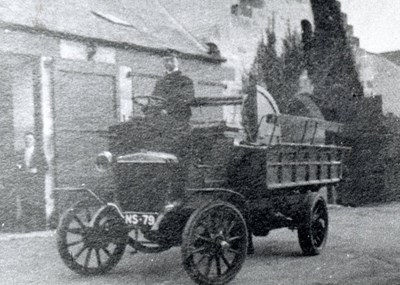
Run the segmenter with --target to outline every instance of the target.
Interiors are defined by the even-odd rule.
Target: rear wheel
[[[328,212],[326,202],[323,197],[320,196],[316,193],[308,193],[304,203],[304,208],[302,217],[304,219],[298,229],[298,237],[300,246],[302,250],[305,255],[316,255],[320,254],[324,247],[326,243],[328,232]]]
[[[106,206],[99,209],[99,205],[94,205],[86,200],[78,203],[66,212],[60,223],[57,234],[58,251],[65,264],[72,270],[81,274],[103,274],[115,267],[123,255],[126,245],[128,232],[122,219],[113,208]]]
[[[188,220],[183,233],[182,254],[184,268],[193,281],[199,284],[225,284],[232,280],[240,270],[245,260],[248,240],[246,223],[240,212],[231,204],[222,201],[207,204],[195,211]]]

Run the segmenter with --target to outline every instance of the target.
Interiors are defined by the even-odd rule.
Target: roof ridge
[[[165,13],[169,18],[177,27],[178,28],[180,28],[181,32],[183,32],[199,49],[203,51],[207,51],[207,48],[192,34],[187,30],[187,28],[182,25],[182,23],[177,20],[168,10],[163,4],[161,4],[159,0],[154,0],[163,10]]]
[[[384,55],[377,53],[372,53],[367,51],[367,55],[368,54],[373,57],[374,57],[382,62],[382,61],[387,65],[395,69],[400,71],[400,66],[384,56]]]
[[[96,40],[108,45],[128,46],[153,51],[158,51],[162,53],[169,49],[173,49],[182,54],[193,55],[202,59],[208,59],[213,62],[221,62],[222,58],[216,59],[208,54],[208,48],[191,35],[178,22],[179,18],[173,19],[159,2],[155,0],[140,1],[124,0],[111,2],[106,0],[71,0],[67,1],[59,0],[34,0],[30,1],[20,0],[2,0],[9,5],[5,8],[0,7],[0,26],[15,30],[22,30],[75,40],[91,41]],[[34,5],[40,2],[43,4],[39,14]],[[0,5],[5,6],[2,2]]]

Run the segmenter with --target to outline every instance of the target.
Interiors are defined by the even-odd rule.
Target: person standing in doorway
[[[30,231],[45,229],[45,211],[44,188],[44,180],[47,169],[47,165],[44,154],[36,144],[36,140],[34,134],[31,132],[27,132],[24,137],[25,147],[23,154],[19,154],[19,160],[17,164],[20,174],[19,176],[17,196],[17,222],[23,231]]]

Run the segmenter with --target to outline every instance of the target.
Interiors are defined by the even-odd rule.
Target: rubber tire
[[[126,246],[126,242],[128,240],[123,237],[119,240],[109,258],[102,266],[94,267],[89,268],[84,266],[78,262],[72,255],[69,250],[67,237],[69,227],[74,218],[75,215],[81,211],[93,206],[90,201],[82,201],[77,203],[67,211],[63,216],[60,222],[59,226],[57,230],[57,243],[58,251],[62,260],[68,268],[77,273],[83,275],[98,275],[103,274],[109,271],[115,267],[123,256]],[[105,209],[104,212],[97,213],[93,219],[101,219],[105,215],[111,215],[116,214]],[[95,226],[97,221],[94,221]],[[123,225],[119,224],[118,227]]]
[[[182,243],[182,261],[185,270],[191,279],[198,284],[213,285],[221,285],[230,282],[238,273],[242,267],[247,255],[248,237],[248,232],[246,223],[240,211],[233,205],[224,201],[216,201],[214,202],[210,202],[205,204],[193,212],[186,224],[183,232]],[[238,224],[243,235],[241,235],[243,239],[239,249],[239,260],[234,259],[232,262],[233,268],[227,270],[221,278],[211,279],[203,275],[200,271],[195,268],[191,257],[192,255],[191,249],[193,248],[191,241],[197,225],[202,219],[202,218],[207,212],[213,210],[224,211],[228,211],[235,216],[239,223]],[[232,227],[232,230],[236,227]]]
[[[327,240],[328,234],[329,222],[327,205],[325,199],[321,196],[314,192],[310,192],[306,194],[303,206],[302,219],[301,224],[298,228],[298,237],[299,243],[304,255],[311,256],[320,254],[325,246]],[[314,215],[316,210],[321,211],[322,218],[324,221],[323,229],[321,234],[323,234],[322,241],[321,238],[317,242],[315,239],[315,231],[314,233],[315,226]],[[319,225],[322,226],[322,223]]]

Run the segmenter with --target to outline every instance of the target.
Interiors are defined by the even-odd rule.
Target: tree
[[[288,30],[287,38],[283,41],[283,51],[281,55],[278,55],[276,50],[276,37],[274,31],[266,29],[267,41],[262,40],[259,44],[257,51],[257,55],[254,61],[253,68],[256,78],[257,84],[264,86],[273,96],[282,112],[284,113],[288,111],[288,107],[295,98],[294,97],[298,90],[298,85],[299,77],[304,67],[303,55],[300,38],[297,33],[292,33]]]

